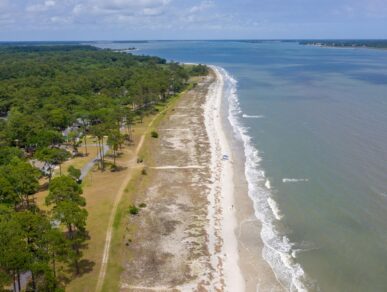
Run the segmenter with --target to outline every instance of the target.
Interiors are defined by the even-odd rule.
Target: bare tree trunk
[[[55,255],[54,253],[52,262],[53,268],[53,275],[56,283],[56,277],[57,279],[56,274],[56,266]]]
[[[16,275],[14,272],[13,277],[13,291],[16,292],[17,292],[16,281]]]
[[[35,275],[32,271],[31,274],[32,278],[31,276],[32,280],[32,288],[34,292],[36,291],[36,284]]]
[[[113,152],[113,163],[115,167],[116,165],[116,151],[114,147]]]
[[[101,144],[101,156],[102,166],[102,170],[106,169],[105,168],[104,157],[104,143],[103,145],[104,141],[104,137],[102,135]]]
[[[20,273],[17,269],[17,276],[18,290],[21,291],[21,282],[20,277]]]
[[[80,273],[79,260],[78,262],[77,258],[75,261],[76,273],[78,276]]]
[[[100,144],[100,138],[98,138],[97,143],[97,155],[99,159],[98,166],[100,170],[102,167],[101,157]]]
[[[84,139],[85,153],[86,157],[88,155],[87,146],[87,138],[85,134]]]

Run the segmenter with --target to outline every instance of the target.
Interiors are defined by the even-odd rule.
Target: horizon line
[[[148,42],[155,41],[153,42],[162,41],[319,41],[317,40],[341,41],[387,41],[387,38],[275,38],[271,39],[247,38],[236,39],[232,38],[220,39],[212,39],[207,39],[106,39],[94,40],[90,39],[88,40],[0,40],[0,44],[3,43],[39,43],[50,43],[63,42],[61,43],[71,42],[75,43],[86,42],[86,43],[91,42]]]

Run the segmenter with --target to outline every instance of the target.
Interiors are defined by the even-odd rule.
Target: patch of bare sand
[[[210,181],[210,149],[203,118],[203,106],[209,86],[212,82],[214,77],[210,76],[199,82],[196,88],[190,91],[180,100],[172,114],[161,123],[158,129],[160,135],[159,139],[153,139],[150,148],[151,158],[148,167],[148,174],[151,178],[147,190],[140,190],[136,200],[138,204],[144,202],[148,206],[140,211],[140,216],[130,218],[130,224],[136,224],[136,230],[127,246],[127,258],[121,278],[121,290],[140,291],[168,291],[189,290],[206,291],[207,284],[205,279],[210,279],[212,270],[207,245],[207,239],[208,185]]]

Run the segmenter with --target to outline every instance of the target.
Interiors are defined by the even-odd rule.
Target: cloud
[[[189,11],[192,13],[202,12],[203,11],[214,6],[214,2],[213,1],[205,0],[207,1],[203,1],[198,5],[192,6]]]
[[[38,3],[31,5],[27,6],[26,9],[27,12],[43,12],[48,10],[52,8],[56,5],[56,2],[52,0],[47,0],[42,3]]]
[[[94,32],[97,38],[114,38],[120,35],[127,37],[137,35],[143,38],[161,37],[172,38],[182,35],[186,38],[205,37],[228,37],[233,31],[238,38],[248,34],[250,38],[269,37],[275,37],[280,34],[288,33],[291,38],[298,32],[307,31],[312,37],[318,37],[319,32],[324,32],[327,36],[331,31],[338,32],[344,27],[360,27],[363,23],[366,33],[378,31],[381,36],[386,36],[384,28],[387,24],[387,9],[386,0],[327,0],[321,1],[299,0],[158,0],[0,0],[0,39],[18,38],[22,33],[29,38],[39,34],[37,38],[44,39],[51,32],[57,36],[58,31],[65,32],[67,36],[90,38],[90,32]],[[336,30],[329,29],[334,26]]]
[[[73,13],[77,15],[85,14],[104,15],[110,15],[114,14],[118,15],[144,15],[148,16],[157,15],[161,14],[171,1],[172,0],[136,0],[138,1],[130,0],[89,0],[84,3],[75,5],[73,9]]]

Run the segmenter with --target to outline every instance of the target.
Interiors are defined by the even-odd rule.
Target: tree
[[[81,170],[78,169],[73,166],[69,166],[68,171],[69,176],[71,177],[78,182],[79,182],[80,178],[82,173],[81,174]]]
[[[53,210],[53,217],[67,227],[67,237],[71,246],[72,251],[69,255],[74,266],[76,270],[76,274],[80,273],[79,261],[82,257],[82,252],[81,250],[83,242],[87,239],[86,226],[86,220],[88,215],[87,211],[79,206],[76,202],[72,201],[62,201],[55,206]]]
[[[66,150],[58,148],[50,148],[47,147],[40,149],[35,153],[35,157],[39,160],[44,162],[49,166],[49,170],[48,175],[49,181],[51,181],[54,165],[59,165],[60,174],[60,176],[62,172],[61,169],[61,164],[65,161],[70,157],[70,155]]]
[[[2,147],[0,147],[0,165],[2,165],[9,164],[12,159],[12,158],[17,157],[21,159],[24,157],[23,151],[16,147],[12,147],[4,146]]]
[[[49,205],[53,204],[56,205],[62,202],[69,201],[74,202],[78,205],[82,207],[86,205],[85,199],[80,195],[83,193],[81,185],[76,182],[72,177],[68,176],[61,176],[53,178],[51,182],[49,188],[49,193],[46,198],[46,204]]]
[[[104,170],[105,168],[104,157],[104,138],[108,131],[108,128],[106,124],[105,124],[102,123],[94,125],[91,129],[91,133],[97,138],[97,140],[98,155],[100,163],[99,165],[101,170]]]
[[[9,182],[8,187],[6,188],[12,187],[7,191],[10,196],[14,198],[14,204],[16,209],[18,204],[24,202],[29,208],[29,196],[34,194],[38,191],[39,187],[38,179],[40,175],[39,171],[28,163],[23,161],[16,157],[14,157],[9,164],[2,168],[2,176]],[[7,184],[4,179],[3,181],[4,185],[8,185]]]
[[[73,149],[74,154],[78,154],[78,147],[80,146],[81,142],[79,139],[80,134],[78,130],[74,130],[69,132],[68,137],[69,140]]]
[[[52,229],[51,225],[47,217],[37,210],[32,211],[26,210],[14,214],[14,217],[17,223],[21,228],[24,239],[27,243],[27,250],[31,261],[27,266],[32,276],[32,290],[37,291],[39,285],[48,286],[55,285],[51,276],[50,275],[52,272],[49,264],[50,262],[50,255],[47,250],[49,243],[47,235]]]
[[[59,222],[67,228],[67,239],[69,240],[72,250],[70,254],[71,260],[75,267],[77,275],[79,272],[79,261],[82,256],[81,248],[83,243],[87,237],[86,228],[87,211],[83,208],[86,204],[84,198],[81,196],[82,192],[82,188],[75,180],[68,176],[59,176],[61,177],[54,178],[51,183],[49,189],[49,193],[46,199],[46,205],[53,205],[52,214],[53,212],[53,218]]]
[[[15,190],[8,179],[7,178],[2,168],[0,168],[0,203],[2,203],[8,205],[14,205],[16,204],[14,203],[18,201],[17,193],[16,195]]]
[[[119,148],[123,141],[123,139],[122,135],[119,130],[114,129],[109,132],[107,144],[112,147],[113,153],[113,165],[115,169],[116,167],[116,160],[117,152]]]
[[[65,255],[70,255],[70,247],[66,242],[63,233],[58,229],[53,228],[48,218],[43,213],[38,210],[24,210],[19,212],[15,212],[0,206],[0,247],[0,270],[6,271],[3,274],[4,284],[6,285],[13,281],[16,283],[20,292],[20,272],[30,271],[31,275],[31,291],[55,291],[59,287],[53,262],[66,262]],[[5,243],[6,239],[10,242]]]
[[[59,132],[54,130],[40,129],[42,130],[37,130],[35,133],[31,134],[27,141],[28,146],[29,145],[33,145],[38,149],[44,148],[46,147],[50,147],[62,144],[64,140],[63,135]]]
[[[30,254],[28,250],[28,245],[25,239],[24,232],[15,217],[15,213],[10,210],[0,206],[0,271],[2,272],[3,286],[13,281],[15,290],[15,283],[19,291],[21,291],[21,287],[20,274],[28,269],[28,266],[32,261]]]

